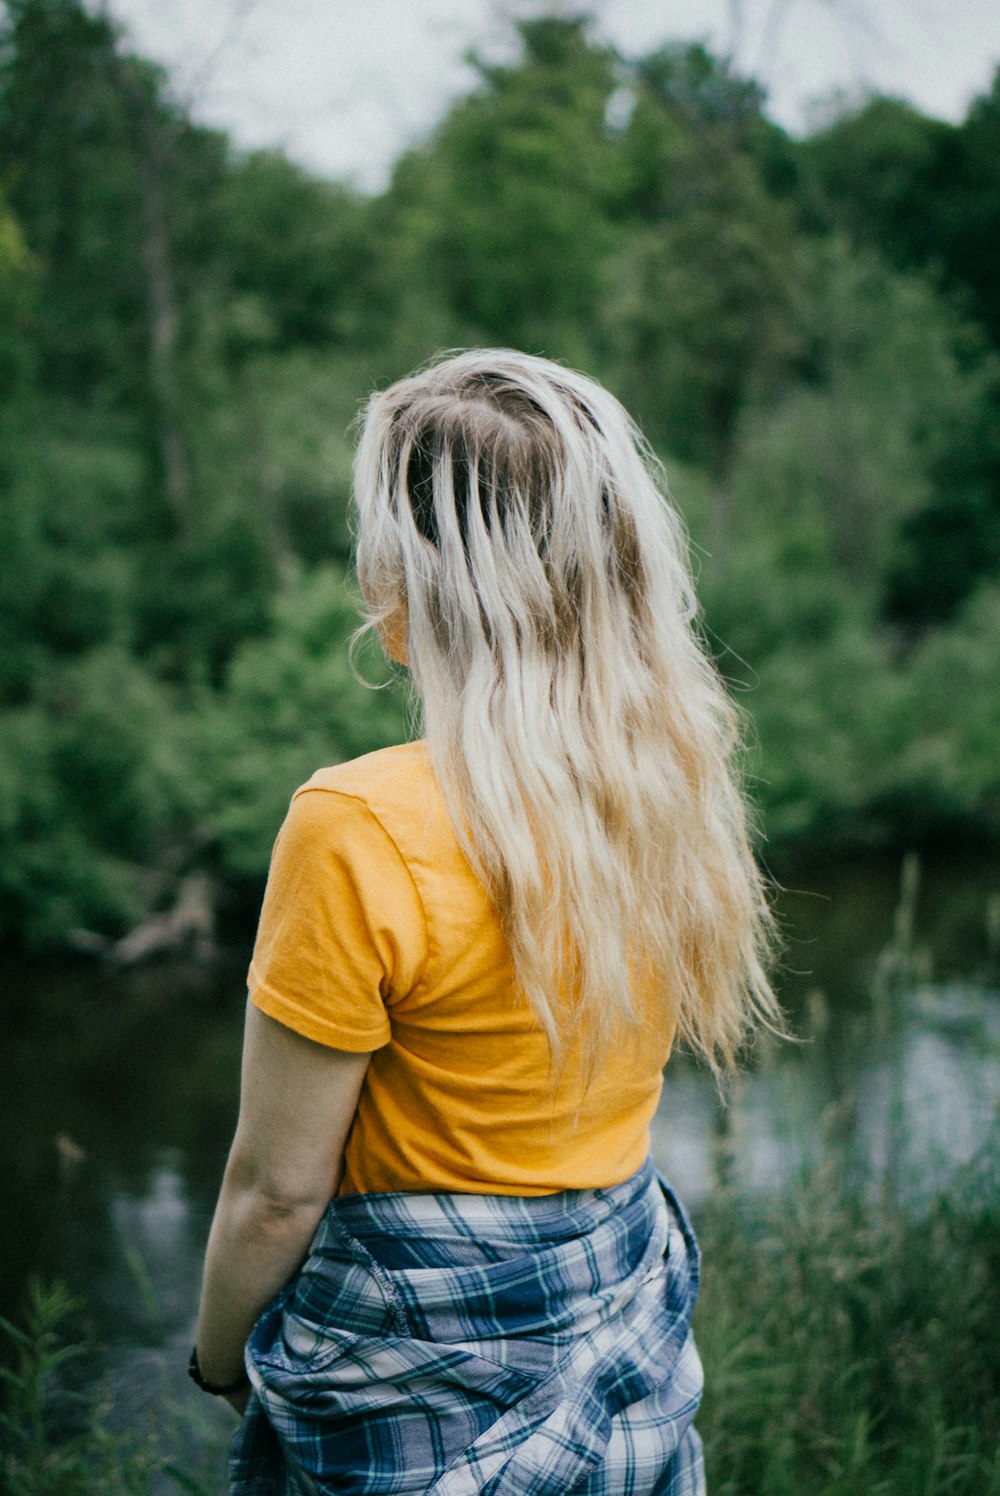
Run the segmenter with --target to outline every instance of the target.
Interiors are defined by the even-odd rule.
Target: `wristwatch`
[[[249,1379],[244,1372],[238,1379],[227,1385],[221,1385],[213,1383],[205,1379],[201,1371],[196,1346],[192,1350],[187,1370],[190,1377],[201,1390],[211,1395],[220,1396],[229,1395],[241,1390],[248,1385]]]

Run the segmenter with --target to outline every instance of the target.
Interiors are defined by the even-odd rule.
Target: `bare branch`
[[[727,44],[725,49],[728,62],[732,64],[742,55],[746,32],[744,0],[727,0],[728,26]]]

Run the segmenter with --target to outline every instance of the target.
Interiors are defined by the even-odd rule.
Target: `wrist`
[[[246,1389],[249,1385],[249,1380],[244,1369],[237,1378],[227,1383],[217,1383],[211,1381],[202,1374],[196,1345],[192,1349],[187,1371],[190,1377],[201,1390],[213,1396],[229,1397]]]

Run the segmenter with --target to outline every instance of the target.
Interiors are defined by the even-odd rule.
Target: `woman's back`
[[[211,1379],[242,1408],[248,1395],[229,1383],[242,1343],[253,1393],[231,1464],[237,1496],[283,1496],[290,1488],[388,1496],[565,1496],[703,1496],[701,1448],[693,1423],[703,1379],[689,1324],[699,1275],[697,1248],[681,1207],[648,1158],[648,1129],[675,1034],[718,1069],[731,1065],[746,1033],[777,1013],[764,968],[771,921],[747,834],[735,713],[699,637],[681,524],[658,487],[656,463],[619,402],[587,377],[513,350],[475,350],[445,359],[371,397],[357,456],[358,570],[369,618],[391,657],[410,667],[425,739],[322,771],[297,793],[277,841],[250,981],[241,1116],[210,1240],[198,1338]]]
[[[555,1063],[542,1024],[516,985],[508,944],[482,884],[462,852],[422,741],[380,751],[318,773],[296,794],[276,848],[249,985],[252,999],[263,1011],[323,1044],[374,1051],[347,1146],[341,1193],[413,1190],[532,1195],[621,1183],[640,1167],[649,1149],[648,1125],[658,1099],[672,1034],[657,1012],[645,1032],[627,1033],[605,1053],[588,1088],[580,1049],[570,1040]],[[566,995],[552,994],[559,1009]]]

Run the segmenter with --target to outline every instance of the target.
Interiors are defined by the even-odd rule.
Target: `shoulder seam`
[[[331,787],[307,783],[295,791],[291,800],[308,793],[330,794],[358,803],[377,826],[393,850],[407,877],[419,907],[424,928],[425,954],[418,977],[411,991],[415,991],[424,983],[429,962],[431,946],[429,924],[424,903],[412,872],[395,839],[363,796]]]

